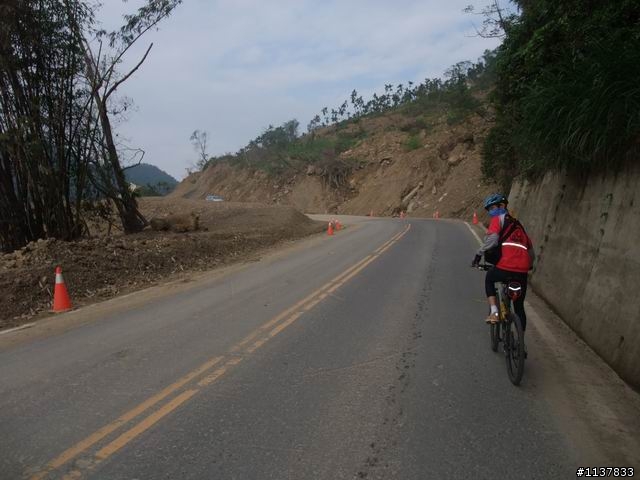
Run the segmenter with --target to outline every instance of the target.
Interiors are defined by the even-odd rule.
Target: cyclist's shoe
[[[494,324],[499,322],[499,316],[498,312],[494,312],[496,313],[490,314],[486,317],[485,322],[488,324]]]

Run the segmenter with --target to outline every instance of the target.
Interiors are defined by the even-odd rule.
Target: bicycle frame
[[[503,344],[503,351],[507,356],[510,346],[509,337],[507,334],[510,326],[512,309],[511,299],[506,294],[506,285],[501,282],[496,282],[497,303],[499,311],[499,316],[500,322],[491,326],[497,330],[495,330],[496,340],[496,347],[501,341]],[[497,347],[496,349],[493,351],[497,351]]]

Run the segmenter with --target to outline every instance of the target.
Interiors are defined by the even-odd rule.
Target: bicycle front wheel
[[[524,372],[525,353],[524,334],[521,321],[518,315],[514,313],[510,313],[507,320],[506,333],[504,341],[505,353],[508,374],[511,382],[515,385],[519,385]]]
[[[494,324],[490,324],[490,331],[491,349],[493,352],[497,352],[500,338],[499,339],[500,325],[499,323],[492,323]]]

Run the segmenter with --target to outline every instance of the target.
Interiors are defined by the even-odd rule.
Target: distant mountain
[[[150,164],[142,163],[125,170],[126,180],[138,186],[146,188],[144,194],[154,194],[165,195],[171,192],[179,182],[176,179],[159,168]]]

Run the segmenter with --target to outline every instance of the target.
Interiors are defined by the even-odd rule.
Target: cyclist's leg
[[[485,278],[485,289],[487,297],[489,298],[493,297],[495,303],[495,298],[497,294],[495,286],[496,281],[497,282],[501,280],[498,277],[500,272],[497,268],[493,267],[487,271]]]
[[[487,271],[485,278],[485,290],[490,308],[490,313],[485,321],[489,323],[495,323],[498,319],[498,313],[497,298],[497,294],[495,286],[495,282],[500,281],[496,277],[499,273],[499,270],[494,267]]]
[[[495,283],[500,282],[504,282],[508,281],[512,278],[513,272],[509,272],[498,268],[494,267],[487,271],[485,279],[485,287],[488,297],[490,292],[495,298],[496,292]]]
[[[526,323],[526,316],[524,310],[524,297],[526,293],[527,283],[527,274],[523,273],[513,272],[500,269],[499,270],[496,266],[487,272],[485,287],[487,291],[487,296],[489,293],[489,286],[488,281],[492,282],[491,286],[494,296],[496,292],[495,287],[495,282],[503,282],[516,281],[522,284],[522,296],[517,300],[513,304],[514,311],[521,317],[523,328]]]
[[[524,307],[524,301],[526,296],[527,286],[527,274],[519,274],[521,275],[514,276],[513,280],[517,281],[521,284],[522,290],[521,295],[513,304],[515,313],[520,317],[522,326],[523,332],[526,330],[526,326],[527,322],[526,315]]]

